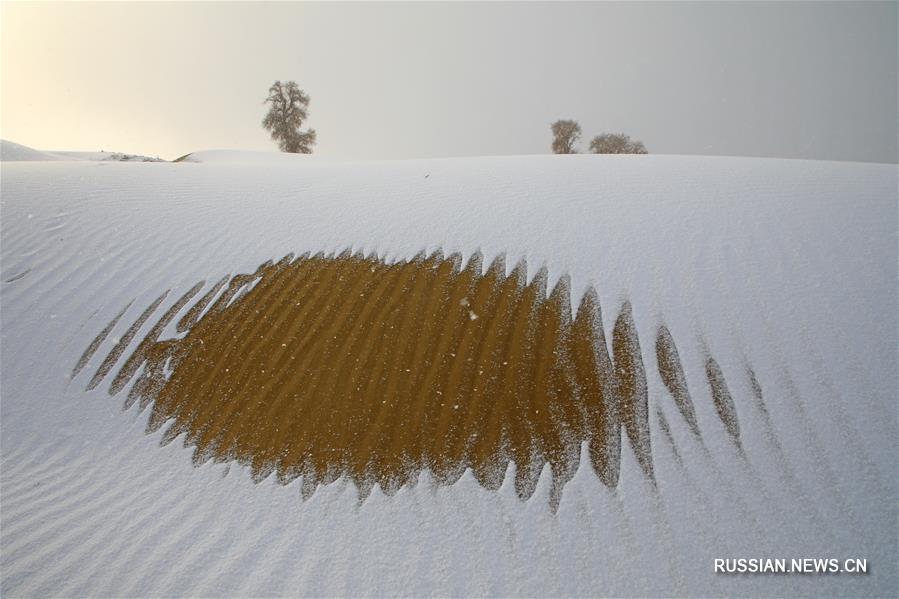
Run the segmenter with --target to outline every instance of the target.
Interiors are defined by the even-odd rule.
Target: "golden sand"
[[[609,356],[597,295],[588,289],[572,317],[567,278],[563,277],[547,297],[547,272],[541,269],[528,284],[525,263],[520,263],[507,275],[502,255],[483,272],[481,254],[474,255],[463,269],[460,255],[443,256],[441,252],[393,263],[347,252],[337,256],[309,255],[262,264],[255,273],[221,279],[189,307],[204,285],[200,282],[177,300],[152,327],[112,380],[110,394],[119,393],[134,379],[125,405],[151,406],[150,432],[168,423],[164,443],[185,433],[185,443],[195,447],[194,461],[235,460],[250,466],[256,480],[274,473],[284,484],[302,475],[304,497],[319,485],[347,475],[357,484],[363,499],[377,482],[389,495],[428,469],[440,483],[451,484],[469,467],[484,488],[498,489],[511,461],[516,465],[515,488],[522,499],[533,494],[541,470],[548,462],[553,476],[551,500],[555,505],[579,465],[581,444],[586,441],[594,472],[608,487],[617,485],[623,427],[646,476],[653,479],[646,376],[631,308],[625,302],[616,321]],[[691,430],[700,433],[672,335],[662,326],[655,342],[660,375]],[[737,443],[740,439],[734,406],[718,364],[709,357],[707,372],[717,411]],[[168,291],[155,300],[118,341],[87,385],[93,389],[111,370],[140,329],[167,296]],[[124,309],[91,343],[72,375],[82,370],[124,313]],[[176,327],[182,338],[159,340],[163,330],[183,311]]]

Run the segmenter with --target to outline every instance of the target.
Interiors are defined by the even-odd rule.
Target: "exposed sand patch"
[[[742,450],[742,446],[740,438],[740,430],[735,405],[719,365],[713,358],[709,357],[706,363],[706,373],[716,410],[733,442]]]
[[[663,325],[658,329],[656,343],[656,354],[659,372],[663,382],[673,398],[677,407],[693,433],[699,438],[700,434],[692,399],[688,390],[680,358],[673,338],[668,328]]]
[[[250,466],[257,480],[275,473],[284,484],[302,475],[304,496],[343,475],[354,480],[363,499],[377,482],[388,494],[416,481],[419,472],[428,468],[439,482],[450,485],[469,468],[485,488],[498,489],[511,461],[516,465],[515,487],[521,499],[531,496],[545,463],[554,475],[551,502],[557,506],[563,487],[578,468],[581,444],[586,441],[595,474],[609,487],[618,483],[623,425],[645,475],[653,478],[646,376],[630,305],[625,303],[615,323],[610,357],[596,293],[589,289],[572,318],[568,278],[562,277],[547,297],[547,272],[541,269],[528,284],[526,264],[518,263],[507,276],[502,255],[483,271],[481,254],[473,255],[463,269],[460,255],[443,256],[441,252],[393,263],[347,251],[337,256],[291,256],[261,265],[255,273],[222,278],[191,306],[205,283],[196,284],[165,311],[112,379],[110,394],[120,393],[134,379],[125,405],[152,406],[149,432],[170,423],[162,438],[168,442],[185,432],[185,442],[195,447],[194,461],[235,460]],[[663,326],[655,342],[659,372],[691,430],[700,433],[673,339]],[[106,377],[136,334],[168,295],[166,291],[144,311],[116,344],[87,385],[90,390]],[[736,412],[719,367],[711,358],[707,373],[717,411],[738,443]],[[77,375],[125,313],[127,306],[90,344],[72,374]],[[164,330],[183,311],[175,329],[184,337],[159,340]]]

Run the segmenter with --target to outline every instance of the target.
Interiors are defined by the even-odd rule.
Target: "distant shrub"
[[[646,154],[648,153],[643,143],[639,141],[632,141],[628,135],[621,133],[605,133],[594,137],[591,141],[590,146],[591,152],[598,154]]]

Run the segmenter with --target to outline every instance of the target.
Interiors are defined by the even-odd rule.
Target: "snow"
[[[341,162],[271,153],[201,152],[185,163],[107,165],[103,162],[42,160],[4,141],[0,209],[0,511],[0,592],[12,596],[309,595],[495,595],[562,596],[608,595],[894,595],[897,587],[897,168],[891,165],[762,159],[665,156],[528,156],[380,162]],[[608,335],[624,300],[630,301],[646,365],[654,364],[654,332],[664,323],[676,340],[705,444],[700,446],[675,408],[655,368],[647,367],[656,487],[646,480],[628,443],[623,443],[621,482],[607,490],[587,466],[579,468],[555,513],[548,508],[549,470],[545,469],[533,498],[521,503],[508,476],[497,493],[479,487],[470,472],[452,487],[436,487],[424,472],[419,483],[389,498],[377,489],[360,506],[354,486],[341,479],[301,501],[299,481],[283,487],[272,477],[256,485],[238,464],[207,464],[195,469],[180,439],[160,448],[160,434],[144,435],[147,412],[121,411],[123,397],[84,389],[96,363],[71,380],[72,368],[90,342],[133,298],[135,302],[93,358],[99,361],[145,305],[171,287],[166,307],[201,278],[211,285],[226,273],[252,272],[260,262],[292,252],[340,251],[348,246],[392,258],[410,257],[423,249],[507,255],[507,265],[526,257],[530,276],[546,265],[551,281],[570,275],[574,302],[589,285],[595,285]],[[714,575],[715,557],[808,557],[867,558],[869,575]],[[735,399],[745,456],[738,454],[714,409],[704,370],[708,353],[715,357]],[[764,392],[771,429],[755,402],[745,367],[750,364]],[[657,408],[664,414],[678,453],[660,428]]]
[[[0,140],[0,158],[3,162],[12,161],[41,161],[62,160],[65,159],[52,153],[38,151],[29,147],[5,140]]]
[[[6,140],[0,140],[0,158],[3,162],[20,161],[48,161],[71,160],[105,161],[140,162],[161,162],[161,159],[139,155],[116,152],[51,151],[53,152],[36,150],[32,148]]]
[[[66,151],[59,151],[52,153],[65,159],[74,160],[103,161],[138,162],[165,162],[157,157],[152,157],[134,154],[115,152],[108,152],[104,151],[96,152]]]
[[[227,164],[264,166],[275,165],[285,166],[290,165],[296,166],[304,164],[338,163],[342,161],[328,157],[310,154],[287,153],[272,151],[245,151],[218,149],[195,152],[185,155],[181,161],[217,164]]]

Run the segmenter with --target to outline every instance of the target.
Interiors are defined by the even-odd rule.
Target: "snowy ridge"
[[[0,139],[0,161],[6,162],[29,161],[68,161],[75,160],[121,162],[165,162],[161,159],[146,156],[116,152],[109,152],[55,151],[51,152],[38,150],[6,140]]]
[[[207,150],[189,153],[176,160],[181,162],[194,163],[249,165],[260,166],[278,165],[285,166],[317,165],[347,162],[342,160],[311,154],[288,153],[273,151],[244,151],[220,149],[218,150]]]
[[[5,162],[10,161],[47,161],[64,160],[64,158],[52,153],[39,151],[26,146],[5,140],[0,140],[0,160]]]
[[[111,170],[74,162],[3,163],[0,285],[3,389],[0,476],[0,565],[3,595],[587,595],[760,594],[889,595],[896,587],[896,170],[895,166],[724,158],[575,156],[465,159],[341,165],[125,164]],[[161,433],[144,435],[149,412],[123,411],[103,387],[84,393],[85,380],[141,311],[168,288],[162,312],[198,281],[213,282],[290,252],[338,252],[347,247],[400,259],[435,250],[507,255],[570,277],[575,298],[588,284],[596,288],[606,331],[612,332],[621,302],[630,300],[644,364],[656,364],[653,341],[663,324],[675,339],[704,443],[698,443],[656,368],[646,368],[656,488],[644,477],[629,443],[623,443],[620,483],[606,488],[582,461],[555,514],[549,507],[550,471],[545,466],[531,501],[519,501],[508,474],[496,493],[481,488],[470,471],[451,487],[434,485],[427,474],[388,497],[377,486],[360,506],[355,485],[341,478],[302,501],[300,478],[283,487],[272,476],[257,484],[239,464],[194,465],[180,440],[160,448]],[[713,557],[809,557],[868,558],[868,576],[715,576]],[[733,395],[745,461],[721,421],[707,381],[707,355],[713,355]],[[68,378],[90,341],[134,299],[79,378]],[[128,346],[128,355],[155,321],[150,319]],[[174,321],[163,336],[176,336]]]

